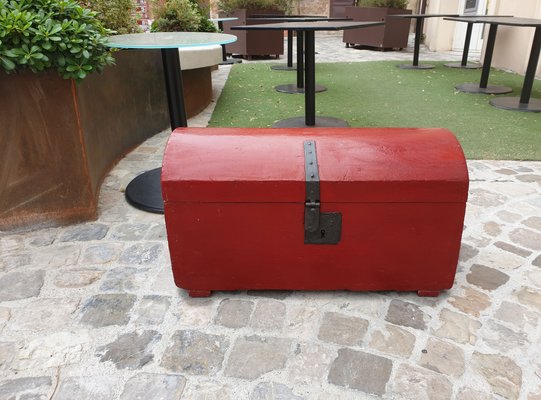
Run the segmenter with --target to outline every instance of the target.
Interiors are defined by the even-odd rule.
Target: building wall
[[[507,27],[501,25],[498,29],[492,64],[494,67],[513,71],[520,74],[524,74],[526,70],[535,28]],[[425,21],[424,32],[426,36],[425,43],[431,51],[450,51],[453,46],[453,37],[455,33],[455,23],[438,18],[430,18]],[[536,18],[541,19],[541,0],[488,0],[487,15],[512,15],[518,17]],[[459,0],[428,0],[427,13],[461,13]],[[537,77],[541,78],[541,64],[537,69]],[[485,42],[488,35],[488,27],[484,34]],[[481,58],[485,56],[483,51]]]
[[[494,52],[492,66],[499,68],[508,69],[521,74],[525,73],[533,39],[535,28],[512,27],[500,26],[498,30]],[[517,17],[534,18],[541,19],[541,0],[490,0],[488,9],[489,14],[504,15],[512,15]],[[541,65],[538,65],[536,76],[541,79]]]
[[[425,35],[425,43],[430,50],[435,51],[445,51],[453,49],[452,48],[456,22],[446,21],[442,18],[427,18],[425,21],[424,31]],[[427,3],[426,13],[431,14],[458,14],[460,0],[428,0]]]

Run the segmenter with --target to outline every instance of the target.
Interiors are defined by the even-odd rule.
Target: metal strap
[[[306,185],[305,220],[305,230],[309,232],[314,232],[319,228],[320,208],[320,194],[319,175],[317,159],[316,144],[314,140],[308,140],[304,142],[305,173]]]

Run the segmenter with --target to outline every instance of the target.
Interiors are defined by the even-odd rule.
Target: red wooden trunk
[[[278,289],[283,290],[388,290],[417,291],[419,295],[433,295],[452,287],[458,260],[468,188],[468,174],[462,149],[454,136],[445,129],[411,129],[315,128],[305,129],[180,128],[173,132],[165,150],[162,174],[162,188],[165,206],[165,215],[171,260],[176,285],[189,291],[190,296],[207,296],[214,290]],[[342,220],[338,244],[305,244],[305,216],[307,196],[304,143],[307,139],[315,142],[319,177],[321,213],[340,213]]]

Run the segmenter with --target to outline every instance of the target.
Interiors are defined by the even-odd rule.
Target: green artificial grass
[[[404,70],[396,68],[397,61],[346,63],[316,64],[316,82],[327,87],[328,91],[316,94],[316,112],[318,116],[327,116],[345,119],[354,127],[441,127],[451,130],[461,143],[468,159],[480,159],[541,160],[541,113],[527,113],[497,109],[489,104],[490,95],[460,93],[453,89],[455,85],[467,82],[479,82],[481,70],[450,69],[437,62],[433,70]],[[296,72],[272,71],[267,64],[240,64],[233,68],[213,114],[209,127],[270,127],[274,122],[286,118],[304,115],[304,95],[278,93],[272,88],[278,84],[296,83]],[[519,96],[523,81],[523,76],[494,70],[490,74],[489,84],[509,86],[514,90],[509,96]],[[541,83],[536,80],[531,97],[541,98]]]

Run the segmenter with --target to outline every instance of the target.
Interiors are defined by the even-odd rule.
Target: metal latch
[[[342,217],[341,213],[321,213],[320,209],[321,205],[320,200],[320,183],[317,159],[316,144],[314,140],[306,140],[304,144],[305,167],[306,181],[306,198],[304,216],[304,220],[305,236],[304,240],[305,244],[337,244],[341,238],[341,231]]]

